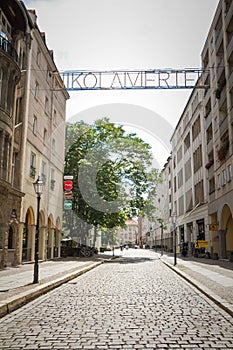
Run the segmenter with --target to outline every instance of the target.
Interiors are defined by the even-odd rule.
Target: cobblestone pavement
[[[0,320],[0,349],[28,350],[33,349],[53,350],[74,349],[85,350],[110,349],[115,350],[122,349],[129,350],[136,349],[150,350],[154,349],[217,350],[233,350],[233,320],[231,316],[217,306],[168,267],[152,252],[143,250],[129,250],[120,258],[104,264],[37,299],[5,317]]]

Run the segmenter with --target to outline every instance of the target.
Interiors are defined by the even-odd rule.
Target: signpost
[[[73,195],[72,191],[73,185],[73,176],[64,176],[64,205],[63,203],[64,210],[72,210],[72,201]]]

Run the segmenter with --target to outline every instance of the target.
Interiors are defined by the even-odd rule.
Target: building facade
[[[159,206],[161,214],[168,207],[170,214],[170,231],[172,236],[176,228],[177,236],[177,247],[179,251],[181,242],[188,242],[191,253],[195,241],[204,241],[206,245],[205,250],[209,252],[212,257],[228,258],[233,250],[233,177],[232,173],[233,159],[233,20],[233,2],[229,0],[220,0],[201,55],[202,67],[206,70],[201,79],[201,85],[206,85],[206,89],[194,89],[180,118],[171,139],[172,149],[170,163],[170,175],[165,172],[169,164],[166,164],[163,173],[164,181],[160,188],[163,194],[169,198],[169,202],[161,201]],[[163,221],[169,221],[166,214],[162,215]],[[168,181],[171,175],[171,182]]]
[[[122,227],[117,230],[117,235],[118,244],[121,246],[126,245],[130,245],[139,244],[138,224],[139,223],[132,219],[128,219],[125,223],[125,227]]]
[[[233,2],[229,0],[221,0],[219,4],[205,44],[202,53],[202,61],[203,67],[207,69],[209,73],[205,77],[205,82],[210,85],[210,89],[206,90],[203,101],[204,105],[206,137],[207,174],[208,196],[208,212],[211,235],[210,239],[212,252],[217,254],[223,258],[228,257],[233,248],[233,181],[232,177],[233,155],[233,49]]]
[[[177,240],[180,246],[183,242],[188,242],[189,250],[193,250],[194,242],[198,240],[205,240],[209,241],[209,233],[208,226],[209,222],[208,217],[207,189],[205,164],[206,160],[205,135],[205,128],[203,112],[203,89],[194,89],[190,97],[171,138],[172,150],[171,170],[172,174],[172,211],[176,226],[177,232]]]
[[[23,44],[23,39],[27,37],[27,18],[21,5],[16,1],[11,1],[7,2],[1,2],[0,15],[0,209],[0,266],[6,266],[9,264],[15,264],[17,260],[17,254],[19,250],[18,231],[18,221],[20,213],[22,200],[24,194],[19,185],[15,186],[12,179],[15,166],[14,159],[14,154],[17,147],[17,139],[16,135],[18,130],[15,118],[15,109],[16,89],[21,77],[21,71],[23,63],[23,57],[20,49]]]
[[[60,237],[62,221],[63,187],[63,168],[65,133],[65,108],[68,97],[67,90],[61,89],[62,83],[59,74],[54,74],[57,70],[53,57],[53,52],[49,50],[46,44],[45,34],[40,32],[37,24],[35,11],[26,9],[22,1],[10,0],[6,4],[1,2],[1,28],[0,62],[1,82],[0,87],[2,104],[4,108],[0,109],[1,131],[0,137],[2,164],[1,180],[4,187],[0,191],[2,221],[6,224],[1,226],[1,240],[0,253],[2,266],[15,265],[34,260],[35,237],[37,214],[37,198],[32,184],[39,177],[44,181],[44,190],[41,197],[39,221],[39,258],[43,260],[58,257],[60,253]],[[8,202],[10,207],[5,207]]]

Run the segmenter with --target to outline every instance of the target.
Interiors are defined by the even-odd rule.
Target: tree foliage
[[[127,218],[136,216],[140,213],[150,215],[154,212],[154,200],[156,193],[156,186],[160,178],[160,174],[157,169],[152,168],[152,158],[151,147],[141,139],[134,133],[127,134],[121,125],[116,125],[105,118],[96,121],[91,125],[87,124],[82,121],[71,124],[67,123],[66,135],[65,175],[73,175],[73,211],[66,211],[66,224],[70,230],[80,237],[85,236],[88,229],[94,225],[103,228],[111,228],[123,226]]]

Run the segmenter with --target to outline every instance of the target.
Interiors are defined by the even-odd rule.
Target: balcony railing
[[[17,64],[18,62],[18,55],[14,47],[13,46],[7,39],[0,35],[0,49],[1,49],[8,54],[14,59]]]

